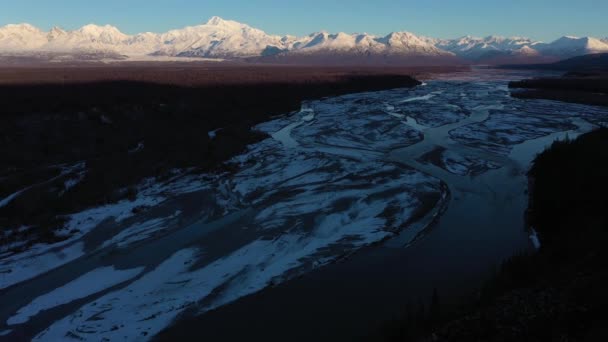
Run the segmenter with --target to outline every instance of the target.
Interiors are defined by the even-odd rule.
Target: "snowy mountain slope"
[[[452,56],[454,54],[437,47],[429,42],[427,39],[419,37],[409,32],[394,32],[379,40],[386,45],[390,53],[405,54],[421,55],[444,56]]]
[[[546,55],[550,55],[557,56],[561,58],[573,57],[587,54],[608,52],[608,43],[596,38],[588,37],[579,37],[565,36],[549,44],[543,44],[539,46],[539,51]]]
[[[441,50],[428,41],[407,32],[392,33],[383,38],[367,34],[355,34],[319,32],[303,37],[269,35],[262,31],[234,21],[213,17],[205,24],[187,27],[160,34],[147,32],[131,36],[124,34],[114,26],[99,26],[91,24],[74,31],[67,31],[57,28],[44,32],[30,25],[9,25],[2,29],[0,39],[0,52],[14,51],[61,52],[103,52],[134,56],[150,55],[155,56],[204,57],[219,58],[234,58],[264,56],[280,54],[294,55],[333,54],[375,55],[430,56],[452,56],[452,53]]]
[[[148,58],[167,57],[244,58],[248,57],[295,62],[312,58],[325,63],[333,58],[335,63],[342,61],[356,63],[365,62],[398,63],[423,57],[433,57],[426,62],[441,60],[453,62],[459,58],[480,62],[503,60],[540,60],[548,58],[568,58],[574,56],[608,51],[608,39],[564,37],[548,44],[535,41],[528,38],[489,36],[484,38],[466,37],[446,40],[420,36],[407,32],[394,32],[382,37],[366,34],[357,34],[318,32],[303,37],[271,35],[245,24],[213,16],[207,23],[159,33],[146,32],[134,35],[123,34],[118,28],[109,25],[101,26],[90,24],[72,31],[67,31],[57,27],[45,32],[29,24],[7,25],[0,28],[0,55],[20,57],[31,53],[37,56],[59,54],[114,56],[121,58],[144,56]]]
[[[7,51],[23,51],[39,49],[41,47],[47,42],[47,35],[41,30],[29,24],[18,24],[14,25],[10,24],[0,28],[0,51],[4,52]]]
[[[337,34],[331,34],[327,32],[318,32],[302,38],[289,41],[284,50],[277,54],[263,56],[255,61],[288,64],[335,65],[435,65],[456,64],[463,63],[452,53],[441,50],[428,41],[409,32],[400,32],[392,33],[384,37],[379,37],[365,33],[361,34],[347,34],[342,32]]]
[[[101,26],[91,24],[73,31],[66,31],[56,27],[47,33],[28,24],[10,25],[0,28],[0,52],[15,51],[77,52],[84,51],[101,51],[129,55],[189,56],[198,57],[239,57],[260,55],[267,47],[275,47],[281,50],[287,46],[287,38],[267,34],[262,31],[234,21],[224,20],[218,17],[214,17],[204,24],[171,31],[161,34],[148,32],[130,36],[123,33],[115,27],[109,25]]]
[[[294,40],[288,47],[288,51],[297,51],[303,53],[311,53],[323,51],[327,52],[331,51],[338,52],[350,51],[357,52],[364,52],[370,50],[380,49],[380,44],[375,41],[372,36],[364,34],[348,34],[341,32],[337,34],[332,34],[324,31],[322,32],[314,33],[308,36]]]
[[[77,30],[67,32],[57,28],[47,34],[48,42],[40,48],[46,51],[106,51],[121,52],[120,46],[130,37],[121,32],[115,27],[109,25],[99,26],[93,24],[89,24]]]
[[[438,40],[436,46],[444,50],[449,51],[459,56],[470,59],[482,59],[488,56],[492,56],[497,53],[506,54],[514,54],[535,55],[539,54],[535,47],[541,42],[536,42],[528,38],[516,37],[509,38],[497,36],[490,36],[483,38],[479,38],[466,36],[458,39],[448,40]]]
[[[364,33],[362,34],[348,34],[341,32],[337,34],[332,34],[325,32],[319,32],[294,41],[288,47],[289,53],[298,54],[331,53],[375,54],[381,54],[388,55],[392,54],[411,55],[452,56],[453,54],[442,50],[425,40],[409,32],[395,32],[383,37],[378,37]]]
[[[218,17],[213,17],[206,24],[170,31],[160,36],[163,43],[159,50],[152,52],[157,55],[181,56],[194,57],[242,57],[259,55],[269,46],[284,48],[282,37],[269,35],[262,31],[234,21],[225,20]]]
[[[549,43],[538,42],[525,37],[513,37],[509,38],[496,36],[490,36],[483,38],[478,38],[468,36],[457,39],[451,40],[438,40],[436,46],[447,51],[453,52],[457,55],[465,58],[479,61],[484,60],[509,57],[512,58],[552,58],[561,59],[595,53],[608,52],[608,42],[596,38],[588,37],[574,37],[566,36]]]

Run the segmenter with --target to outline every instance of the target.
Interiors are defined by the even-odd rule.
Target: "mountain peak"
[[[517,50],[515,50],[515,53],[522,55],[529,56],[537,56],[541,54],[536,50],[526,45],[524,45],[524,46]]]
[[[219,26],[227,23],[228,21],[218,16],[213,16],[207,21],[206,25],[217,26]]]
[[[231,20],[227,20],[222,18],[218,16],[212,16],[206,23],[202,25],[202,27],[213,28],[221,30],[233,31],[242,30],[252,30],[253,28],[246,24]]]
[[[119,44],[129,38],[129,36],[123,33],[116,27],[109,25],[100,26],[95,24],[88,24],[75,31],[69,32],[70,39],[78,40],[84,42],[91,42],[97,44],[111,44],[109,45]]]
[[[213,26],[222,26],[238,24],[239,25],[244,25],[240,23],[232,20],[227,20],[221,17],[216,16],[212,16],[207,22],[206,25]]]
[[[577,37],[565,36],[551,43],[544,43],[523,37],[505,37],[492,35],[481,38],[466,36],[456,39],[438,39],[417,35],[408,31],[394,32],[382,37],[368,34],[332,33],[322,31],[302,37],[269,35],[262,31],[242,23],[213,16],[204,24],[182,28],[163,33],[142,33],[134,35],[123,34],[116,26],[89,24],[75,30],[66,31],[57,26],[46,32],[26,23],[7,25],[0,28],[0,52],[9,51],[80,51],[84,50],[103,51],[112,51],[125,55],[141,56],[145,55],[160,56],[227,58],[255,57],[270,52],[277,51],[296,55],[315,54],[364,55],[405,56],[458,56],[473,60],[479,60],[489,55],[494,56],[501,52],[507,55],[538,55],[556,57],[567,57],[589,53],[608,52],[608,38]]]
[[[48,33],[47,38],[48,36],[49,41],[56,39],[61,36],[65,35],[68,33],[66,31],[57,26],[54,26]]]
[[[572,57],[592,53],[608,52],[608,44],[596,38],[590,37],[582,37],[564,36],[553,42],[542,46],[542,52],[552,55],[556,55],[562,57]]]
[[[95,37],[100,36],[104,36],[117,38],[126,38],[126,35],[122,33],[119,29],[113,26],[109,25],[104,25],[102,26],[94,24],[89,24],[82,27],[76,31],[82,34]]]
[[[19,24],[9,24],[3,27],[0,27],[9,30],[25,31],[36,32],[42,32],[40,29],[30,24],[26,23],[21,23]]]
[[[42,46],[47,42],[46,33],[32,25],[24,23],[25,24],[11,24],[1,27],[0,28],[0,51],[24,51],[36,49]]]
[[[121,32],[115,27],[107,24],[102,26],[91,23],[84,26],[79,30],[83,31],[90,32],[111,31],[116,31]]]
[[[390,46],[396,47],[403,46],[408,46],[419,45],[417,46],[428,45],[421,39],[416,35],[410,32],[404,31],[398,32],[392,32],[385,37],[380,39]]]

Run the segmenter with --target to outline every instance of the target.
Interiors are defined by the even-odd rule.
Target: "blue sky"
[[[608,36],[608,0],[505,0],[501,1],[485,0],[428,0],[420,1],[376,0],[312,0],[302,1],[258,0],[232,0],[212,1],[190,0],[0,0],[0,24],[27,22],[45,29],[57,25],[67,29],[73,29],[89,23],[116,25],[125,33],[136,33],[146,31],[160,32],[175,28],[203,23],[210,17],[215,15],[243,22],[272,34],[292,34],[301,35],[320,30],[385,34],[394,31],[406,30],[419,34],[443,38],[451,38],[468,34],[482,36],[491,34],[528,36],[536,39],[551,40],[563,35],[588,35],[602,37]]]

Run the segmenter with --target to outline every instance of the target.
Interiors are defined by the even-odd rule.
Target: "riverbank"
[[[587,73],[570,73],[558,78],[545,78],[525,80],[510,83],[509,86],[512,90],[511,96],[522,99],[543,99],[602,106],[608,106],[608,73],[602,72],[589,72]]]
[[[38,242],[56,242],[68,237],[54,233],[64,225],[63,215],[106,204],[137,197],[136,184],[149,176],[161,181],[171,177],[175,169],[186,169],[195,172],[229,171],[222,163],[241,152],[248,145],[268,137],[250,128],[279,114],[296,111],[304,100],[364,91],[413,87],[421,83],[400,71],[358,71],[343,69],[261,68],[242,68],[216,67],[212,71],[184,66],[158,67],[107,67],[56,68],[2,70],[0,106],[4,110],[0,119],[0,135],[5,141],[0,148],[3,158],[0,164],[0,210],[3,252],[24,250]]]
[[[557,142],[537,157],[529,174],[532,180],[528,219],[538,233],[541,245],[538,252],[516,256],[504,263],[500,271],[481,291],[478,299],[472,304],[475,308],[442,315],[437,303],[428,316],[422,315],[418,318],[427,324],[426,331],[433,331],[434,341],[599,341],[608,339],[605,326],[608,321],[608,315],[605,309],[608,304],[605,289],[608,285],[607,258],[605,247],[608,242],[608,223],[606,194],[608,186],[605,176],[608,172],[608,129],[601,129],[581,136],[577,140]]]
[[[608,54],[593,54],[573,58],[550,64],[510,66],[503,66],[503,68],[538,70],[550,70],[566,72],[562,77],[547,77],[523,80],[509,83],[509,87],[513,90],[511,96],[522,99],[543,99],[567,102],[603,106],[608,106]]]

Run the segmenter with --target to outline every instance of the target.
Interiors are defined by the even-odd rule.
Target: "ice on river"
[[[599,125],[604,121],[608,121],[608,111],[599,107],[571,104],[565,105],[559,102],[542,100],[517,100],[506,98],[501,101],[504,105],[502,109],[491,109],[489,118],[482,122],[461,127],[450,132],[450,138],[464,145],[501,155],[508,155],[513,146],[529,140],[540,138],[554,133],[572,130],[578,128],[574,121],[580,118]]]
[[[482,158],[464,153],[460,150],[459,152],[448,150],[442,147],[437,147],[432,151],[422,156],[418,160],[419,162],[429,164],[429,163],[439,167],[453,174],[461,176],[474,176],[485,173],[488,170],[500,168],[502,165],[494,161],[489,161]]]
[[[420,151],[414,148],[412,160],[436,164],[458,177],[482,173],[501,166],[483,158],[489,152],[505,159],[511,147],[523,141],[574,127],[571,118],[577,115],[598,117],[598,122],[607,119],[603,112],[586,106],[559,106],[547,101],[525,102],[509,98],[505,82],[489,78],[481,82],[457,80],[431,81],[424,87],[347,95],[304,103],[300,111],[274,119],[256,127],[272,137],[248,147],[246,151],[229,162],[231,172],[217,175],[179,175],[163,184],[149,179],[140,186],[141,201],[146,203],[118,203],[119,207],[97,208],[72,215],[67,229],[80,231],[66,245],[54,246],[53,253],[61,253],[67,247],[76,248],[65,261],[54,263],[55,267],[94,252],[108,260],[122,261],[121,269],[134,270],[145,267],[142,273],[96,295],[94,291],[112,285],[107,283],[83,292],[89,302],[73,309],[35,337],[42,342],[69,338],[83,340],[148,340],[183,313],[202,313],[342,258],[364,247],[394,236],[411,225],[420,212],[440,204],[443,187],[440,180],[420,171],[391,161],[388,157],[395,150],[424,145]],[[12,322],[35,321],[37,311],[58,304],[46,301],[49,289],[18,306],[25,309],[10,313],[5,319],[15,316]],[[13,256],[0,261],[0,277],[6,277],[2,271],[30,258]],[[103,264],[66,279],[64,290]],[[36,274],[2,279],[3,284],[15,284]],[[47,260],[47,252],[32,254]],[[148,207],[142,214],[135,208],[142,205]]]
[[[307,103],[302,112],[296,114],[287,126],[278,130],[276,124],[272,122],[259,125],[259,129],[270,134],[287,147],[298,147],[302,150],[311,151],[322,151],[326,153],[348,156],[370,157],[376,158],[393,149],[410,145],[421,140],[423,136],[416,130],[402,122],[403,117],[398,114],[385,111],[384,100],[375,93],[366,93],[359,96],[355,99],[345,96]],[[403,96],[403,89],[400,96],[396,95],[395,99]]]

